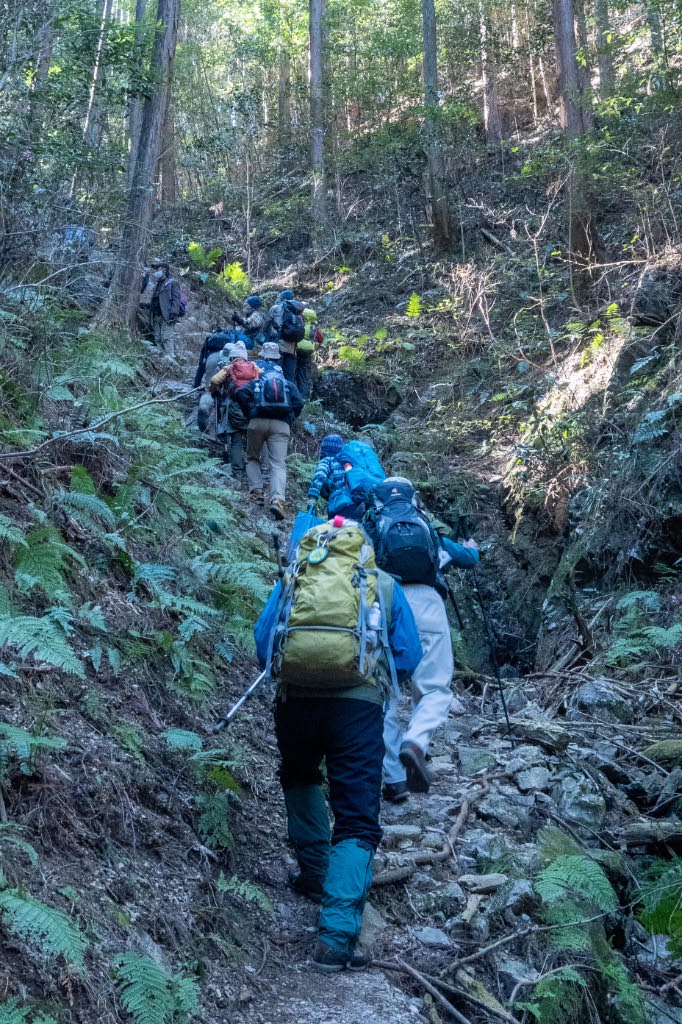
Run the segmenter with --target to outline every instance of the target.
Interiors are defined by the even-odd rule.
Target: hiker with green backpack
[[[374,489],[371,508],[363,522],[373,542],[377,565],[400,581],[416,623],[424,655],[410,680],[412,712],[407,729],[403,732],[398,720],[398,696],[392,693],[386,713],[384,731],[385,748],[383,797],[391,802],[400,803],[407,799],[410,792],[428,793],[431,782],[426,756],[432,733],[446,721],[452,701],[451,685],[454,663],[448,618],[444,602],[448,590],[442,571],[448,563],[465,569],[475,566],[479,559],[477,543],[471,538],[460,544],[438,534],[421,508],[415,488],[407,478],[391,476]]]
[[[292,561],[267,602],[255,628],[258,658],[268,677],[276,681],[275,726],[281,761],[280,775],[287,814],[288,832],[300,870],[289,879],[293,889],[321,904],[318,938],[311,965],[326,974],[365,964],[355,953],[364,906],[371,883],[374,854],[381,837],[379,818],[383,756],[383,707],[390,691],[413,672],[423,655],[414,619],[399,585],[376,567],[372,545],[357,523],[337,517],[305,532]],[[331,834],[321,766],[324,760],[334,823]]]

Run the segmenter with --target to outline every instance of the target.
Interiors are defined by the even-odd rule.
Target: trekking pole
[[[230,723],[232,719],[237,713],[246,701],[250,698],[267,675],[267,667],[257,677],[232,707],[225,716],[217,722],[212,731],[214,734],[223,731]],[[277,533],[273,533],[272,540],[276,555],[278,568],[278,579],[283,580],[285,573],[281,557],[280,542],[280,538]]]
[[[444,579],[447,595],[450,600],[459,626],[460,632],[464,632],[464,624],[457,604],[454,595],[452,588],[444,573],[443,572],[442,577]]]
[[[496,652],[494,635],[490,618],[480,590],[479,580],[476,565],[470,567],[474,583],[474,588],[481,611],[487,636],[493,667],[499,690],[511,748],[514,749],[515,743],[508,711]],[[456,532],[456,538],[466,534],[471,535],[467,527],[467,519],[465,515],[458,515],[458,528]]]
[[[214,727],[212,731],[215,734],[224,730],[245,702],[249,699],[266,676],[266,670],[263,670],[227,713]]]

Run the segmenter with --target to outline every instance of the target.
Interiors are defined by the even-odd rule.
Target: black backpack
[[[273,367],[265,370],[255,382],[254,387],[255,404],[257,411],[265,416],[272,414],[288,413],[292,409],[289,383],[284,376],[283,371],[278,367]]]
[[[290,303],[286,300],[283,304],[283,311],[281,335],[283,341],[296,344],[305,338],[305,323],[302,315],[291,308]]]
[[[426,517],[413,502],[416,493],[409,483],[385,481],[374,489],[373,496],[374,506],[367,519],[367,525],[373,538],[377,565],[403,583],[419,583],[437,587],[439,568],[439,546],[437,538]]]

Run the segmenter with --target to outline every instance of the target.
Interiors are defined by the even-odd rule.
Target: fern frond
[[[554,826],[545,826],[538,833],[538,848],[543,859],[552,861],[563,855],[578,855],[582,853],[580,846],[574,839],[560,829]]]
[[[132,1016],[136,1024],[175,1024],[188,1019],[199,1010],[198,988],[192,980],[179,975],[173,975],[162,966],[145,956],[130,952],[118,957],[116,964],[121,1001],[125,1010]]]
[[[580,855],[563,855],[548,865],[541,873],[535,884],[536,890],[546,904],[564,901],[569,897],[577,898],[596,911],[606,913],[614,912],[619,905],[614,889],[600,866],[588,857]]]
[[[269,913],[274,913],[272,903],[261,889],[256,885],[248,881],[240,881],[235,875],[226,880],[224,873],[221,870],[216,884],[216,888],[218,892],[231,894],[248,902],[254,903],[262,909]]]
[[[542,979],[535,985],[530,1003],[515,1003],[514,1005],[529,1012],[539,1024],[568,1024],[580,1018],[580,1012],[583,1000],[583,993],[587,986],[584,977],[572,967],[567,966]]]
[[[629,593],[620,598],[615,607],[619,610],[627,610],[641,606],[648,612],[658,612],[660,609],[660,597],[657,592],[649,590],[636,590]]]
[[[139,583],[146,583],[153,589],[176,578],[176,570],[171,566],[154,563],[136,563],[131,588],[134,593]]]
[[[646,627],[641,631],[651,644],[652,648],[658,650],[671,650],[682,645],[682,623],[675,623],[667,628],[655,626]]]
[[[9,757],[15,757],[19,761],[21,773],[32,774],[35,758],[38,752],[45,749],[56,750],[64,749],[67,745],[66,741],[59,737],[43,735],[36,735],[16,726],[0,721],[0,765],[6,762]]]
[[[39,858],[36,850],[28,841],[23,838],[21,826],[11,823],[0,823],[0,844],[6,843],[24,853],[28,858],[33,867],[37,866]]]
[[[69,965],[80,973],[84,970],[84,957],[88,944],[87,938],[68,916],[17,889],[0,889],[0,916],[5,926],[16,935],[31,945],[36,945],[41,952],[55,958],[61,956]]]
[[[8,516],[0,513],[0,541],[5,541],[10,544],[15,545],[28,546],[24,533]]]
[[[170,729],[160,734],[171,749],[196,752],[202,750],[202,738],[196,733],[188,730],[176,729]]]
[[[62,491],[57,492],[56,498],[59,508],[71,515],[80,525],[97,533],[101,532],[102,528],[112,530],[116,522],[115,515],[106,503],[96,495],[77,491]]]
[[[24,1006],[19,1006],[18,999],[10,999],[9,1001],[0,1005],[0,1024],[57,1024],[56,1019],[39,1011],[33,1012],[30,1007]]]
[[[84,666],[67,642],[59,628],[48,618],[41,618],[29,616],[21,616],[13,617],[6,615],[0,617],[0,649],[8,648],[23,658],[30,658],[37,663],[45,663],[79,678],[83,678],[85,674]]]
[[[64,542],[59,531],[55,527],[47,526],[32,531],[26,537],[26,548],[19,551],[15,561],[16,578],[20,588],[26,593],[38,586],[51,600],[69,590],[65,574],[70,562],[74,562],[84,567],[86,563],[82,556]]]

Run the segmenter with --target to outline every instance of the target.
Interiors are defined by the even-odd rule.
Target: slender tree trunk
[[[656,57],[662,57],[664,53],[663,34],[660,13],[657,5],[649,0],[645,0],[646,19],[650,34],[651,47],[652,53]]]
[[[127,199],[126,215],[120,246],[120,255],[100,317],[100,323],[121,323],[133,330],[139,298],[139,277],[143,252],[147,242],[155,197],[155,174],[161,149],[164,120],[168,107],[177,38],[179,11],[179,0],[158,0],[156,19],[157,24],[151,60],[151,70],[155,74],[156,88],[144,103],[139,144],[137,150],[132,183]]]
[[[101,10],[99,31],[93,63],[93,67],[83,130],[83,137],[87,146],[92,150],[98,147],[102,132],[102,127],[101,123],[102,115],[98,86],[103,74],[103,56],[108,23],[112,13],[112,0],[100,0],[99,6]]]
[[[584,106],[581,100],[580,81],[576,56],[577,50],[575,34],[573,0],[554,0],[554,22],[558,80],[560,117],[563,133],[568,143],[574,143],[585,134]],[[579,165],[580,153],[574,145],[568,153],[571,167],[567,184],[569,213],[569,256],[574,296],[579,303],[585,298],[590,283],[589,268],[595,245],[594,221],[586,174]]]
[[[280,2],[279,7],[279,60],[278,83],[278,124],[277,129],[279,146],[282,152],[286,152],[291,142],[292,127],[291,106],[291,56],[290,52],[291,38],[291,21],[286,3]]]
[[[131,97],[128,120],[129,152],[127,171],[127,186],[131,187],[135,168],[142,121],[142,100],[138,95]],[[147,0],[136,0],[135,25],[136,42],[134,51],[140,60],[141,58],[145,28],[145,21]]]
[[[511,43],[513,51],[519,51],[521,44],[520,38],[519,21],[516,6],[513,2],[510,8],[511,30]]]
[[[324,23],[326,15],[326,0],[309,0],[309,31],[310,53],[309,73],[310,81],[310,111],[311,133],[310,139],[312,180],[312,211],[315,222],[319,224],[325,221],[327,212],[325,160],[324,147],[325,125],[323,71],[323,53]]]
[[[160,198],[163,203],[174,203],[177,199],[177,177],[175,155],[175,135],[171,105],[169,102],[164,122],[161,150],[159,161],[159,168],[161,184]]]
[[[488,145],[498,145],[503,137],[502,125],[496,86],[495,55],[491,57],[490,48],[488,15],[484,5],[484,0],[479,1],[479,14],[481,61],[483,90],[483,107],[485,136]]]
[[[611,54],[611,47],[609,13],[608,0],[594,0],[594,9],[597,55],[599,71],[599,89],[600,99],[603,100],[612,94],[614,89],[614,79],[613,64]]]
[[[590,52],[585,11],[584,0],[574,0],[575,24],[577,32],[577,44],[581,54],[581,58],[577,63],[578,76],[583,123],[585,130],[591,129],[594,123],[592,103],[591,72]]]
[[[452,247],[454,236],[454,229],[445,182],[445,172],[438,120],[439,111],[437,53],[437,30],[434,0],[422,0],[423,56],[423,78],[425,105],[424,128],[429,190],[432,207],[433,235],[435,252],[445,252]]]

